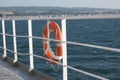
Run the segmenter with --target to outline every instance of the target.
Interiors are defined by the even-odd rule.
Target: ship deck
[[[5,60],[1,58],[1,55],[0,57],[0,80],[55,80],[53,78],[43,73],[35,71],[31,73],[29,73],[29,69],[27,67],[20,63],[17,63],[17,67],[16,65],[12,65],[14,64],[12,63],[10,58],[7,57]]]

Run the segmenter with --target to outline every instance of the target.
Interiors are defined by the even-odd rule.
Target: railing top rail
[[[12,19],[17,20],[26,20],[30,19],[35,20],[55,20],[68,19],[66,20],[75,19],[108,19],[112,18],[110,19],[116,18],[120,18],[120,14],[105,14],[103,15],[84,15],[70,16],[71,15],[63,16],[65,15],[61,16],[12,16],[4,17],[0,17],[0,20],[4,19],[7,20],[14,20]]]

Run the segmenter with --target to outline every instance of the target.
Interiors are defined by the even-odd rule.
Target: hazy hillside
[[[14,15],[52,15],[53,14],[60,15],[58,14],[62,15],[66,14],[71,15],[75,14],[73,15],[84,14],[120,14],[120,10],[118,9],[109,9],[95,8],[80,7],[67,8],[69,7],[38,7],[31,6],[27,7],[0,7],[0,11],[12,11],[16,14]]]

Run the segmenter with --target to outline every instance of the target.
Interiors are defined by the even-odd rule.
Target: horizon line
[[[53,7],[54,9],[55,7],[60,7],[60,8],[95,8],[95,9],[117,9],[117,8],[100,8],[100,7],[77,7],[77,6],[76,7],[74,6],[74,7],[65,7],[65,6],[0,6],[0,7]],[[119,8],[118,9],[119,9]]]

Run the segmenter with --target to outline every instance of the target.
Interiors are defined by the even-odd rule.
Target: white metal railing
[[[13,38],[14,50],[14,62],[15,64],[18,60],[17,49],[16,36],[16,31],[15,20],[12,20],[13,32]]]
[[[30,18],[28,21],[28,27],[29,39],[29,53],[30,57],[29,55],[30,59],[30,67],[29,71],[30,71],[34,70],[34,66],[33,53],[33,47],[32,34],[32,22]]]
[[[6,49],[6,42],[5,29],[5,22],[6,21],[2,20],[2,29],[3,35],[3,39],[4,51],[3,57],[5,58],[7,56]]]
[[[64,67],[64,66],[68,68],[77,72],[82,73],[89,76],[102,80],[109,80],[109,79],[96,75],[82,70],[80,69],[78,69],[68,65],[64,65],[61,63],[59,63],[55,61],[49,59],[42,56],[37,55],[33,54],[33,56],[38,58],[50,61],[58,64]],[[18,52],[18,55],[26,56],[27,54],[29,57],[29,53],[23,53],[25,54]],[[6,49],[6,51],[10,51],[9,52],[13,53],[15,52],[9,49]],[[0,47],[0,49],[5,49],[2,47]]]
[[[3,38],[3,47],[0,46],[0,49],[3,49],[4,50],[3,57],[3,58],[7,57],[7,52],[5,51],[8,51],[14,53],[14,63],[18,61],[18,55],[29,55],[30,59],[29,62],[30,60],[30,67],[29,69],[30,71],[34,70],[34,59],[32,58],[36,57],[47,60],[51,61],[51,60],[41,56],[33,54],[33,44],[32,40],[33,38],[38,39],[46,39],[42,37],[32,36],[32,20],[30,19],[28,19],[28,36],[16,35],[16,31],[15,22],[14,18],[12,21],[13,30],[13,34],[6,34],[5,31],[5,21],[6,20],[2,19],[2,33],[0,33],[1,36],[2,34]],[[66,36],[66,19],[62,19],[61,22],[62,26],[62,30],[63,40],[61,41],[53,39],[48,39],[49,41],[53,41],[62,42],[63,44],[63,62],[58,64],[62,66],[63,66],[63,80],[68,80],[67,69],[68,68],[81,73],[97,78],[103,80],[109,80],[107,79],[94,74],[78,69],[75,68],[71,66],[67,65],[67,46],[65,45],[70,44],[75,45],[88,47],[100,49],[111,51],[118,52],[120,53],[120,49],[113,48],[101,46],[94,45],[82,43],[67,41],[66,38],[67,34]],[[29,54],[23,54],[19,52],[17,52],[17,48],[16,37],[21,37],[28,38],[29,40]],[[13,51],[9,49],[7,49],[6,44],[6,36],[10,36],[13,37],[14,51]],[[53,61],[51,62],[55,62],[55,63],[57,62]]]

